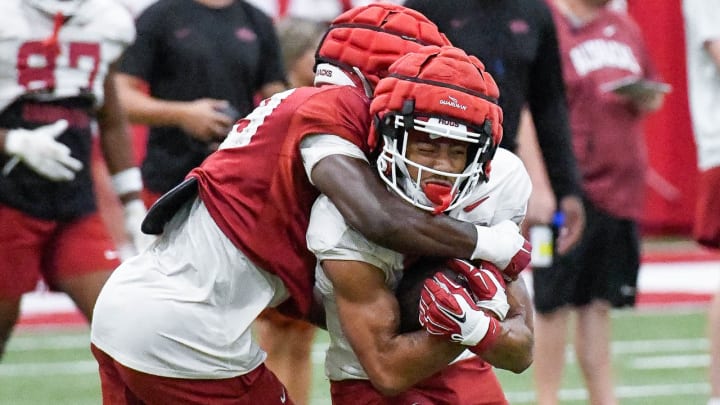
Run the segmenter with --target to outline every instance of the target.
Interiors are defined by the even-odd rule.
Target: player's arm
[[[521,373],[532,364],[533,330],[533,321],[532,304],[524,280],[507,283],[506,291],[509,308],[506,318],[500,324],[503,329],[491,349],[484,351],[480,355],[484,360],[496,367],[517,373]]]
[[[312,169],[311,178],[316,187],[331,199],[344,218],[346,222],[370,240],[380,245],[402,253],[423,256],[481,258],[495,263],[513,278],[527,265],[527,261],[515,267],[514,262],[529,259],[529,251],[526,256],[523,250],[525,241],[516,229],[506,229],[505,224],[495,227],[483,227],[456,220],[443,215],[434,215],[411,206],[388,190],[375,171],[367,162],[357,158],[338,154],[333,154],[319,160]]]
[[[233,117],[222,112],[229,107],[228,101],[206,98],[188,101],[165,100],[153,97],[146,92],[147,83],[139,77],[123,73],[117,73],[116,80],[120,100],[128,115],[131,122],[153,126],[168,126],[179,127],[192,136],[201,141],[209,141],[224,138],[233,123]]]
[[[431,336],[423,330],[402,334],[398,334],[400,320],[398,303],[392,291],[385,285],[383,271],[367,263],[356,261],[324,260],[322,264],[325,273],[333,285],[341,327],[374,387],[386,395],[395,395],[409,388],[414,384],[428,377],[446,366],[463,351],[464,347],[449,341],[442,337]]]
[[[127,117],[120,104],[115,83],[116,66],[112,65],[104,82],[104,102],[97,114],[100,133],[100,145],[111,176],[112,187],[123,204],[124,212],[124,225],[127,233],[136,250],[142,250],[154,240],[154,238],[141,232],[141,225],[147,210],[140,197],[140,193],[143,187],[141,173],[135,162]]]
[[[114,81],[115,67],[112,65],[104,83],[104,102],[97,115],[100,132],[100,145],[110,173],[115,174],[131,169],[138,170],[132,184],[120,191],[119,196],[123,203],[139,198],[142,187],[139,170],[136,168],[127,118],[124,112],[120,106]]]

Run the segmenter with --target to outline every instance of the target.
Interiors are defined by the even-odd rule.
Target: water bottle
[[[556,212],[554,216],[551,224],[540,224],[530,227],[529,233],[530,243],[532,244],[531,261],[532,268],[544,267],[548,267],[552,266],[556,252],[556,242],[560,229],[564,224],[564,214],[561,212]]]

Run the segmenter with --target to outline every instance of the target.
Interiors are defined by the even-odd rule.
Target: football
[[[445,258],[431,258],[425,257],[417,260],[403,271],[403,276],[395,292],[399,304],[400,314],[400,333],[404,333],[418,330],[422,328],[418,319],[419,310],[418,308],[420,296],[425,280],[432,277],[438,272],[442,272],[451,280],[464,287],[469,289],[466,281],[463,276],[450,269]]]

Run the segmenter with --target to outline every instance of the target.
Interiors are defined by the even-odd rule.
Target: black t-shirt
[[[21,97],[0,112],[0,128],[19,128],[32,129],[51,124],[60,119],[67,119],[69,127],[55,139],[70,148],[72,157],[83,162],[83,168],[75,174],[75,178],[70,181],[53,181],[43,177],[25,164],[18,164],[6,175],[0,175],[0,205],[10,206],[34,217],[47,220],[70,221],[97,210],[91,171],[91,155],[92,145],[91,122],[94,118],[93,99],[87,96],[80,96],[71,98],[48,101],[36,101],[26,97]],[[6,155],[0,154],[0,168],[4,168],[12,158]]]
[[[242,1],[236,1],[230,6],[219,9],[209,8],[192,0],[160,0],[145,10],[137,20],[137,40],[126,50],[120,65],[120,71],[144,79],[149,85],[150,94],[154,97],[167,100],[190,101],[202,98],[226,99],[242,116],[252,111],[254,94],[266,83],[286,81],[279,44],[272,20],[259,10]],[[160,193],[166,192],[181,181],[190,170],[199,165],[210,152],[208,145],[193,139],[177,127],[150,127],[146,158],[142,166],[144,184],[149,190]]]
[[[432,20],[454,45],[479,58],[496,81],[500,90],[499,103],[503,110],[504,120],[503,125],[504,133],[502,146],[513,151],[517,150],[517,133],[522,107],[527,103],[533,116],[540,146],[554,191],[559,196],[579,193],[579,175],[571,146],[567,107],[555,27],[548,6],[541,0],[444,0],[441,7],[435,0],[406,0],[405,6],[418,10]]]

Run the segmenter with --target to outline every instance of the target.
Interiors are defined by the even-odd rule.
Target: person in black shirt
[[[271,19],[259,10],[242,0],[160,0],[143,11],[136,21],[137,39],[125,53],[121,62],[118,86],[120,98],[132,122],[150,125],[146,156],[142,165],[142,172],[145,183],[144,200],[149,205],[161,195],[182,181],[187,173],[202,162],[226,136],[234,121],[250,112],[254,106],[254,96],[267,97],[285,88],[285,74],[276,33]]]
[[[518,130],[522,108],[527,105],[532,115],[540,147],[553,191],[558,202],[558,209],[565,213],[565,225],[558,241],[558,251],[563,254],[579,239],[584,227],[584,213],[580,196],[579,174],[571,146],[567,108],[555,28],[550,11],[542,0],[446,0],[440,8],[437,2],[430,0],[407,0],[404,5],[419,11],[432,20],[454,45],[484,61],[488,72],[495,78],[501,93],[499,103],[504,113],[503,127],[504,134],[501,146],[516,153]],[[534,217],[528,213],[527,225],[543,221],[550,222],[552,211],[547,218]]]

